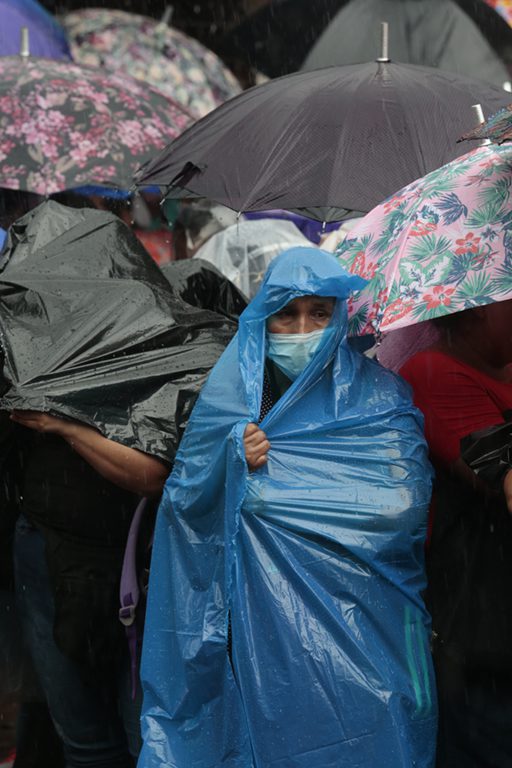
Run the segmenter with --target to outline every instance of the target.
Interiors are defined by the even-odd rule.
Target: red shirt
[[[460,456],[460,440],[472,432],[504,422],[505,411],[512,410],[512,383],[498,381],[470,366],[440,351],[426,350],[411,357],[399,372],[413,388],[415,404],[425,415],[425,433],[433,460],[443,464],[450,464]]]

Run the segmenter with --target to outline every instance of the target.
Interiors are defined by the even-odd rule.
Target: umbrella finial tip
[[[389,53],[389,23],[385,21],[381,21],[381,55],[377,58],[377,62],[382,63],[386,63],[390,62]]]
[[[19,56],[26,58],[30,56],[29,31],[28,27],[22,26],[20,32],[20,45]]]
[[[485,123],[485,118],[481,104],[478,103],[471,106],[475,114],[476,119],[477,123],[477,128]],[[484,138],[481,142],[481,146],[486,146],[492,143],[489,138]]]
[[[173,5],[166,5],[160,21],[161,24],[165,26],[169,26],[171,22],[174,10]]]

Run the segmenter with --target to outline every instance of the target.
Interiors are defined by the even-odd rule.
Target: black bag
[[[462,664],[488,671],[512,671],[512,518],[508,512],[503,496],[498,492],[512,433],[512,424],[508,423],[466,436],[461,443],[462,457],[494,491],[487,494],[478,491],[453,476],[438,474],[435,495],[435,510],[431,542],[427,556],[428,581],[427,602],[433,618],[434,631],[445,652]]]
[[[493,489],[499,492],[502,490],[501,483],[504,475],[512,466],[512,421],[507,422],[472,433],[461,440],[461,456],[471,469]]]

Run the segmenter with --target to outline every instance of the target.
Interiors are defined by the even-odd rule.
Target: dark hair
[[[461,322],[467,317],[467,313],[472,311],[471,309],[467,309],[458,312],[449,314],[434,318],[430,321],[434,326],[440,330],[450,330],[460,325]]]
[[[13,223],[38,205],[45,199],[42,196],[21,190],[2,189],[0,192],[0,227],[7,230]]]

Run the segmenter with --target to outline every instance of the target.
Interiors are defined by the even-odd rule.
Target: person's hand
[[[263,466],[267,461],[267,455],[270,445],[265,433],[255,424],[251,423],[246,428],[244,434],[244,447],[246,460],[250,471],[253,471]]]
[[[60,418],[47,413],[29,410],[14,410],[10,415],[10,419],[16,423],[42,433],[51,433],[66,436],[71,426],[71,422],[65,419]]]
[[[503,481],[503,489],[508,510],[512,515],[512,470],[509,470],[506,474]]]

